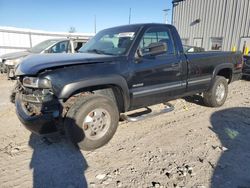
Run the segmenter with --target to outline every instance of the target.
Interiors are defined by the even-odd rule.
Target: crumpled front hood
[[[10,60],[19,58],[24,57],[32,53],[28,52],[29,51],[22,51],[20,52],[8,53],[1,56],[0,57],[1,59],[5,59]]]
[[[23,59],[22,63],[19,64],[16,70],[15,74],[16,76],[27,75],[35,75],[39,72],[43,70],[58,67],[73,65],[91,63],[96,63],[112,61],[116,59],[116,56],[98,54],[86,53],[82,53],[80,54],[52,54],[32,55],[27,57]]]

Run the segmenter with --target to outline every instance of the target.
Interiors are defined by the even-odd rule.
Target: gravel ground
[[[48,138],[43,138],[33,135],[23,127],[16,117],[14,107],[9,101],[9,93],[14,83],[0,76],[0,89],[1,93],[0,104],[0,187],[46,187],[58,187],[62,188],[87,187],[175,187],[199,188],[214,187],[250,188],[250,81],[241,80],[230,85],[228,99],[222,108],[210,108],[202,106],[202,102],[193,98],[191,99],[171,101],[175,106],[175,110],[166,114],[134,123],[121,123],[113,139],[105,146],[97,150],[90,152],[79,151],[71,145],[64,136],[56,134]],[[153,107],[160,108],[161,104]]]

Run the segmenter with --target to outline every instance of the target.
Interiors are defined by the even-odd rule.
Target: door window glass
[[[74,47],[74,51],[77,52],[78,52],[81,47],[83,46],[83,42],[78,41],[74,41],[73,43]]]
[[[154,43],[163,42],[161,43],[166,43],[167,49],[166,55],[167,54],[174,54],[175,50],[174,49],[174,45],[169,33],[168,29],[164,27],[154,27],[156,28],[151,28],[146,31],[143,36],[140,42],[139,48],[141,49],[142,53],[147,52],[149,46],[153,44]]]
[[[68,41],[64,41],[60,42],[56,44],[51,48],[50,53],[67,53],[68,51]]]

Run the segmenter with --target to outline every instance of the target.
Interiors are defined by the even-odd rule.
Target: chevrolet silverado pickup
[[[136,24],[111,28],[101,31],[80,49],[80,54],[60,54],[34,55],[27,58],[18,66],[15,73],[18,81],[14,94],[17,116],[27,129],[39,135],[44,135],[59,130],[64,130],[74,143],[84,150],[91,150],[101,147],[109,141],[116,131],[120,118],[129,111],[150,106],[186,96],[201,94],[206,105],[212,107],[218,107],[223,105],[227,97],[228,85],[234,81],[240,79],[242,70],[242,54],[237,52],[204,52],[185,54],[183,48],[180,37],[174,26],[163,24]]]

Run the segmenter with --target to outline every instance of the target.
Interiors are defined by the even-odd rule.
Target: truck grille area
[[[54,116],[58,116],[59,114],[60,104],[59,102],[50,90],[46,89],[37,89],[23,88],[19,93],[21,96],[22,104],[27,114],[31,115],[29,116],[41,115],[47,113],[52,113],[56,115]]]

